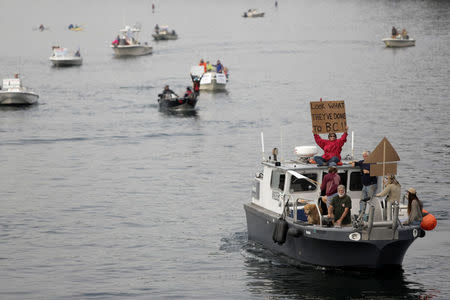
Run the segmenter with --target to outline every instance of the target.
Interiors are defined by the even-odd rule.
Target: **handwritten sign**
[[[310,102],[311,115],[313,132],[316,134],[328,133],[333,132],[335,133],[340,132],[345,132],[346,123],[346,119],[345,106],[344,101],[321,101],[317,102]]]

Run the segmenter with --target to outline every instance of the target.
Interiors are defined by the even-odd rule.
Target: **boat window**
[[[292,192],[293,192],[313,191],[317,189],[317,186],[305,179],[301,178],[301,179],[297,178],[294,176],[291,177],[290,190]],[[302,174],[302,175],[311,179],[315,181],[317,181],[317,174],[315,173],[309,173],[305,174]]]
[[[271,188],[273,189],[277,189],[283,191],[284,189],[285,178],[285,174],[283,172],[282,174],[280,170],[274,170],[272,171],[271,184]]]
[[[349,190],[352,191],[360,191],[362,190],[361,173],[360,171],[354,171],[356,172],[351,172],[350,177],[350,183]]]

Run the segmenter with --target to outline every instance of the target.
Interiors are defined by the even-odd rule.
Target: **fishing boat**
[[[175,30],[170,30],[168,26],[163,26],[159,27],[156,27],[155,29],[155,33],[151,35],[155,38],[153,39],[157,41],[162,40],[176,40],[178,37],[177,32],[176,34]]]
[[[3,83],[0,89],[0,105],[28,105],[35,104],[39,98],[38,94],[35,93],[22,86],[21,80],[18,74],[15,74],[14,78],[3,79]]]
[[[164,93],[158,95],[158,102],[160,110],[179,111],[193,111],[197,103],[198,99],[197,100],[198,94],[193,92],[190,96],[184,97],[180,97],[175,94],[171,93]]]
[[[49,59],[55,67],[79,66],[82,64],[83,60],[80,53],[80,49],[74,52],[69,50],[70,49],[60,47],[58,46],[53,46],[52,49],[52,54],[50,58]]]
[[[204,66],[193,66],[190,73],[192,78],[196,78],[194,77],[200,78],[200,90],[213,91],[224,91],[228,82],[228,78],[226,74],[222,73],[218,73],[214,71],[210,71],[204,72]]]
[[[400,34],[394,37],[384,38],[382,41],[385,43],[386,47],[390,47],[394,48],[401,47],[406,47],[415,46],[415,39],[408,38],[410,37],[408,36],[403,36]]]
[[[310,157],[317,153],[316,146],[302,146],[295,149],[298,155],[294,160],[282,161],[277,160],[276,149],[272,152],[274,156],[262,160],[262,171],[255,174],[253,181],[251,202],[244,205],[248,230],[248,239],[260,244],[276,253],[280,253],[302,263],[326,267],[376,269],[400,267],[407,250],[416,238],[423,237],[426,233],[418,226],[401,225],[407,219],[406,204],[394,205],[392,221],[386,219],[387,212],[382,200],[376,197],[370,200],[369,213],[362,215],[358,215],[362,186],[360,168],[352,166],[348,160],[343,160],[342,165],[337,166],[338,174],[341,178],[341,184],[345,185],[347,194],[351,197],[352,204],[351,209],[352,223],[348,226],[334,227],[319,203],[320,187],[323,178],[328,168],[311,163]],[[308,221],[306,205],[312,206],[317,214],[318,222],[312,224]],[[378,193],[382,189],[382,175],[378,179]]]
[[[265,12],[260,12],[256,9],[249,9],[248,11],[244,12],[242,16],[246,18],[264,17]]]
[[[139,39],[139,35],[141,31],[140,25],[135,25],[133,26],[125,26],[125,28],[120,30],[119,34],[116,39],[112,43],[111,47],[113,50],[115,55],[119,57],[126,56],[137,56],[151,54],[152,52],[152,48],[147,42],[141,43]]]

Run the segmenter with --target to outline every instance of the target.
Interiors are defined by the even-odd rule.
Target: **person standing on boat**
[[[345,189],[345,185],[339,185],[337,190],[339,195],[334,196],[331,200],[330,205],[328,208],[328,217],[333,220],[334,226],[343,226],[351,224],[351,220],[350,213],[352,207],[351,204],[351,200],[350,196],[346,195]]]
[[[208,60],[206,63],[206,70],[209,72],[213,71],[213,66]]]
[[[337,189],[340,184],[341,179],[339,175],[337,173],[337,168],[334,166],[330,166],[328,170],[328,174],[326,174],[323,178],[321,186],[321,191],[326,195],[322,197],[322,201],[327,203],[327,208],[330,204],[331,203],[327,200],[330,200],[335,196],[337,195]]]
[[[394,202],[395,202],[399,203],[401,194],[401,186],[397,180],[396,181],[395,175],[390,175],[387,179],[387,184],[383,191],[380,193],[376,194],[377,197],[381,197],[386,196],[386,203],[387,211],[386,216],[387,220],[392,220],[392,206]]]
[[[314,156],[314,159],[318,166],[328,165],[331,166],[336,166],[341,159],[340,153],[341,153],[343,145],[345,144],[347,136],[348,126],[346,126],[344,134],[338,140],[336,133],[329,133],[328,140],[322,139],[318,134],[314,134],[314,138],[319,147],[323,149],[325,155],[319,156]]]
[[[221,60],[217,60],[216,67],[216,72],[218,73],[222,73],[223,71],[223,66],[220,61]]]
[[[185,99],[189,99],[193,97],[193,93],[190,87],[187,87],[184,96]]]
[[[363,186],[362,191],[360,203],[360,208],[359,213],[360,215],[365,213],[367,202],[369,200],[373,197],[377,187],[377,176],[370,176],[370,164],[363,162],[370,156],[370,151],[363,151],[362,155],[364,159],[356,162],[351,162],[352,166],[359,166],[361,171],[361,181]]]
[[[205,60],[201,59],[199,65],[199,66],[203,66],[204,67],[204,71],[206,74],[207,70],[207,64],[203,61]]]
[[[392,38],[395,38],[397,36],[398,32],[396,28],[395,27],[394,25],[392,28]]]
[[[417,191],[413,188],[409,188],[407,191],[408,201],[407,214],[408,212],[408,220],[403,223],[403,225],[420,225],[422,221],[422,212],[423,206],[421,202],[418,198],[416,192]]]

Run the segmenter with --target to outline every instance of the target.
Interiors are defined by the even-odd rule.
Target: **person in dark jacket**
[[[363,151],[362,155],[364,159],[356,162],[352,162],[352,165],[360,167],[361,173],[361,181],[363,186],[362,191],[360,203],[360,208],[359,213],[360,215],[365,213],[368,199],[369,201],[373,196],[377,187],[377,176],[370,176],[370,164],[363,162],[370,156],[370,151]]]
[[[345,192],[345,185],[338,185],[338,195],[334,196],[331,200],[330,205],[328,208],[328,217],[332,219],[334,226],[343,226],[351,224],[351,199]]]

